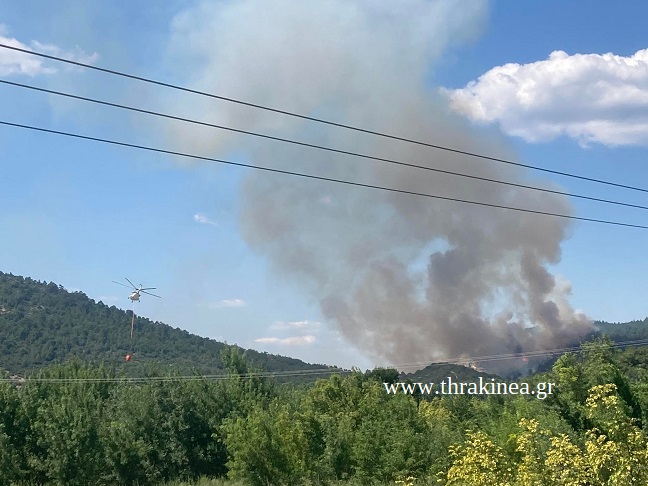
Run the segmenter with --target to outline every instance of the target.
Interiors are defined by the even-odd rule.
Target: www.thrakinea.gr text
[[[534,385],[524,382],[503,382],[497,381],[493,378],[478,377],[477,381],[465,382],[453,380],[450,376],[438,383],[431,382],[427,383],[383,383],[387,394],[395,394],[402,393],[412,395],[416,394],[433,395],[531,395],[538,399],[543,400],[554,392],[555,383],[549,382],[539,382]]]

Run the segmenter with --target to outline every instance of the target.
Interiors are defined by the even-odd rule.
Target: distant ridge
[[[429,365],[422,369],[412,373],[405,373],[401,374],[401,380],[409,380],[415,383],[439,383],[449,377],[454,381],[459,382],[476,382],[480,376],[485,379],[495,378],[499,378],[499,376],[480,371],[470,367],[456,364],[444,363],[435,363]]]
[[[607,334],[613,341],[618,342],[630,341],[648,339],[648,318],[641,320],[636,320],[624,323],[612,323],[601,321],[596,321],[595,325],[597,329],[597,335],[603,334]]]

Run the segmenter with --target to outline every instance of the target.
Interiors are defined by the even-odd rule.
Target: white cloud
[[[0,48],[0,75],[4,76],[15,74],[21,74],[31,76],[56,73],[58,70],[53,63],[51,64],[43,58],[20,52],[4,48]],[[37,51],[46,54],[64,58],[84,63],[94,63],[98,58],[97,52],[90,55],[85,53],[78,47],[72,51],[65,51],[54,45],[41,43],[37,41],[31,41],[29,46],[23,43],[14,38],[8,37],[6,26],[0,24],[0,43],[21,49]]]
[[[212,305],[213,307],[220,308],[237,308],[244,307],[248,304],[242,299],[237,299],[225,299],[218,302]]]
[[[206,224],[210,225],[217,226],[218,224],[205,215],[200,213],[196,213],[193,217],[194,221],[201,224]]]
[[[315,342],[316,340],[315,336],[309,335],[303,336],[295,336],[286,338],[270,337],[259,338],[254,340],[254,342],[264,344],[275,344],[289,346],[302,346],[311,344]]]
[[[533,142],[547,141],[565,134],[583,145],[594,142],[611,146],[624,145],[648,145],[648,48],[627,57],[610,54],[581,54],[569,55],[562,51],[555,51],[545,60],[522,65],[513,63],[495,67],[461,89],[441,90],[449,98],[451,109],[479,123],[498,123],[505,133]]]
[[[311,329],[309,330],[319,329],[321,323],[314,321],[304,320],[302,321],[289,321],[291,322],[278,321],[274,322],[270,327],[271,330],[289,330],[302,329],[300,330]]]

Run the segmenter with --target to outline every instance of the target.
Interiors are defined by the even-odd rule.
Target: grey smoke
[[[241,234],[250,247],[266,257],[279,280],[292,283],[319,302],[326,321],[365,354],[393,364],[544,349],[569,345],[592,328],[587,317],[574,311],[568,301],[570,286],[550,273],[547,267],[560,261],[560,243],[568,236],[569,224],[567,220],[312,181],[251,171],[242,182]],[[451,116],[429,81],[443,53],[452,45],[475,38],[487,19],[486,3],[479,1],[404,1],[344,2],[250,1],[203,4],[180,15],[174,23],[173,50],[193,53],[193,86],[256,102],[470,151],[515,159],[515,154],[497,137],[484,138]],[[573,211],[566,198],[280,144],[176,125],[168,132],[171,142],[195,153],[200,149],[211,154],[240,153],[257,164],[419,192],[567,214]],[[173,102],[211,121],[422,165],[528,184],[530,175],[519,169],[229,105],[179,99]]]

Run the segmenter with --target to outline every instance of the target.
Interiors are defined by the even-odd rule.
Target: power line
[[[584,176],[545,168],[481,154],[408,138],[371,130],[279,109],[214,94],[152,79],[76,61],[0,43],[0,47],[20,52],[109,74],[160,86],[198,95],[255,108],[280,114],[372,135],[444,151],[510,165],[562,176],[611,186],[625,189],[648,193],[648,189]]]
[[[504,209],[527,213],[575,220],[642,229],[648,229],[648,226],[601,219],[589,218],[514,207],[442,196],[356,182],[272,168],[195,155],[152,147],[66,132],[4,121],[0,121],[0,125],[9,126],[58,135],[87,140],[159,153],[212,162],[228,165],[299,177],[360,187],[416,196],[493,208]]]
[[[530,351],[522,353],[511,353],[477,356],[472,356],[460,358],[454,358],[442,361],[433,362],[432,365],[453,364],[464,364],[472,362],[478,363],[492,361],[527,358],[547,357],[562,353],[575,352],[580,353],[588,351],[580,345],[568,347],[555,348],[544,350]],[[616,342],[609,347],[613,348],[617,348],[648,345],[648,339],[635,340]],[[399,369],[412,368],[423,366],[430,366],[429,362],[414,362],[416,363],[395,364],[391,366]]]
[[[68,377],[27,377],[24,381],[55,383],[119,383],[124,382],[131,383],[154,382],[193,381],[205,380],[222,381],[234,378],[252,379],[257,378],[275,378],[299,376],[306,376],[347,373],[351,373],[353,371],[334,368],[321,368],[323,369],[305,370],[281,371],[267,371],[251,372],[242,374],[234,373],[228,373],[204,375],[169,375],[137,377],[84,377],[80,378]],[[18,381],[14,378],[3,378],[0,381],[11,382]]]
[[[354,373],[354,371],[332,367],[306,370],[280,371],[259,371],[240,374],[234,373],[209,374],[201,375],[172,375],[137,377],[86,377],[80,378],[66,377],[30,377],[19,380],[15,378],[1,378],[0,382],[14,382],[18,381],[27,382],[62,383],[134,383],[157,382],[192,381],[206,380],[221,381],[236,378],[246,379],[263,378],[274,378]],[[441,361],[402,364],[373,368],[396,368],[401,369],[417,367],[422,365],[426,366],[441,366],[449,364],[464,364],[468,362],[480,362],[539,357],[546,357],[569,352],[582,353],[589,351],[581,345],[520,353],[499,354],[448,359]],[[648,345],[648,339],[615,342],[608,348],[615,349],[626,347],[643,346]]]
[[[253,136],[331,152],[413,168],[454,176],[526,189],[592,201],[644,210],[648,210],[648,206],[634,204],[544,188],[473,175],[420,165],[354,152],[283,138],[211,123],[177,116],[130,106],[78,95],[0,79],[0,83],[12,86],[60,96],[78,100],[164,118]]]

